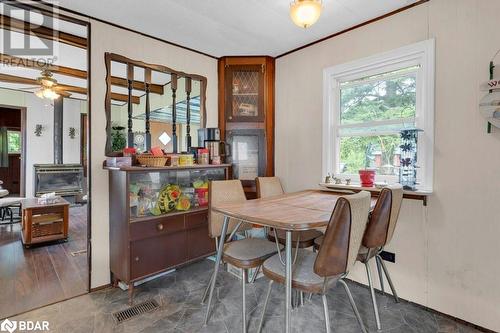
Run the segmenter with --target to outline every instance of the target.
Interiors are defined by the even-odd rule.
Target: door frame
[[[27,126],[26,118],[26,114],[27,108],[19,106],[3,104],[0,104],[0,107],[12,109],[19,110],[21,117],[21,122],[20,126],[21,130],[21,152],[20,157],[21,161],[20,170],[20,197],[25,197],[26,186],[25,182],[26,176],[26,143],[27,139],[26,124]]]

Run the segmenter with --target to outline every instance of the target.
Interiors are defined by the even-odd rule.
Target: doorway
[[[0,105],[0,187],[4,190],[3,197],[8,192],[8,196],[16,196],[23,197],[25,193],[25,166],[24,162],[25,152],[25,143],[26,109],[22,107],[16,107]]]

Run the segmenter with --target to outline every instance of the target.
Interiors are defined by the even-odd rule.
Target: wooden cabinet
[[[215,241],[208,235],[208,208],[200,205],[195,195],[206,193],[206,189],[197,188],[211,180],[229,179],[230,165],[207,166],[150,168],[131,167],[121,168],[109,168],[110,242],[110,266],[112,281],[115,286],[120,280],[129,285],[129,296],[132,301],[134,282],[208,256],[215,252]],[[156,203],[161,200],[164,207],[170,206],[170,200],[184,200],[189,198],[192,206],[188,207],[174,204],[169,209],[155,210]]]
[[[227,162],[232,164],[233,177],[242,181],[248,198],[255,198],[255,176],[274,176],[274,59],[270,57],[224,57],[219,60],[219,124],[222,139],[228,144]]]
[[[58,240],[64,240],[68,239],[69,203],[61,197],[55,202],[51,204],[39,204],[37,198],[31,198],[22,200],[22,231],[21,235],[23,244],[28,247],[34,244]]]

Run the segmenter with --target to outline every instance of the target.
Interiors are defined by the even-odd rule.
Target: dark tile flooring
[[[241,332],[241,285],[235,277],[225,272],[220,272],[215,302],[209,325],[202,327],[206,306],[199,303],[213,267],[213,262],[205,260],[178,270],[174,273],[144,284],[136,288],[135,302],[139,302],[152,298],[156,299],[161,307],[155,311],[117,325],[112,318],[112,313],[127,308],[127,293],[119,289],[109,289],[85,295],[15,317],[16,320],[49,320],[51,332],[93,332],[97,333],[114,332],[148,332]],[[476,330],[439,315],[427,311],[408,302],[395,303],[392,297],[378,295],[383,332],[464,332],[478,332]],[[337,286],[328,293],[332,332],[344,333],[360,331],[342,286]],[[293,332],[325,332],[321,300],[320,296],[313,296],[311,303],[306,300],[304,306],[293,311]],[[247,303],[249,326],[249,332],[255,332],[261,312],[268,280],[264,277],[247,287]],[[284,287],[274,285],[264,327],[263,332],[283,332],[283,313]],[[353,283],[349,283],[361,314],[370,332],[376,332],[375,324],[368,289]]]

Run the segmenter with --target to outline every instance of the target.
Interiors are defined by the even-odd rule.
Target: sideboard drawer
[[[130,236],[131,240],[135,240],[177,232],[185,229],[184,222],[184,215],[178,215],[164,217],[160,217],[153,219],[145,221],[130,223]]]
[[[187,261],[186,232],[179,232],[152,238],[139,240],[131,242],[130,247],[130,252],[131,270],[130,275],[131,279],[135,279],[159,272]]]

